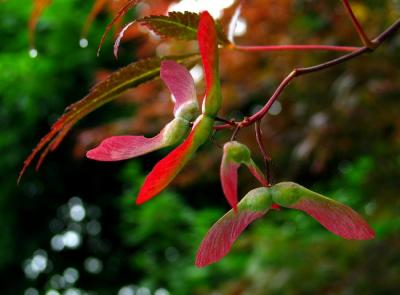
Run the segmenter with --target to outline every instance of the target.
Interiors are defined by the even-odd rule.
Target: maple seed
[[[272,191],[273,201],[284,207],[296,209],[303,211],[312,217],[328,230],[337,235],[346,239],[361,240],[366,240],[374,238],[375,234],[368,224],[359,214],[349,207],[336,201],[314,192],[298,184],[291,182],[283,182],[276,185],[271,188]]]
[[[238,171],[239,167],[243,164],[247,166],[249,170],[253,175],[262,185],[267,186],[267,182],[263,174],[251,158],[251,154],[249,149],[244,145],[236,141],[227,142],[224,146],[224,151],[221,163],[220,174],[221,182],[224,194],[228,202],[233,209],[237,212],[237,206],[238,198],[237,194],[238,178]]]
[[[186,68],[171,60],[161,62],[160,74],[161,78],[170,90],[174,98],[175,106],[174,112],[175,118],[163,128],[159,134],[151,138],[147,138],[142,136],[114,136],[105,140],[97,147],[91,150],[87,153],[87,157],[94,160],[103,161],[117,161],[137,157],[162,148],[178,144],[182,141],[187,134],[190,128],[190,121],[193,120],[198,113],[198,106],[194,84],[192,77]]]
[[[222,259],[230,250],[233,244],[243,231],[249,224],[265,215],[269,209],[272,203],[269,189],[263,187],[252,190],[245,195],[238,205],[237,213],[231,210],[216,222],[207,233],[200,246],[196,255],[196,259],[195,263],[197,267],[203,267]]]
[[[283,207],[300,210],[306,213],[312,217],[328,230],[337,235],[345,239],[360,240],[366,240],[374,238],[375,234],[368,224],[359,214],[349,207],[305,188],[298,184],[291,182],[282,182],[268,188],[264,187],[253,190],[244,196],[237,206],[237,213],[232,209],[213,225],[203,240],[196,256],[196,266],[202,267],[215,262],[222,258],[230,251],[231,247],[244,229],[255,220],[265,215],[269,209],[273,208],[273,202]]]
[[[156,164],[152,170],[147,176],[141,188],[138,196],[136,200],[136,204],[141,204],[149,200],[157,195],[166,188],[175,177],[192,157],[200,146],[204,144],[208,140],[212,133],[213,129],[214,120],[201,114],[197,120],[196,120],[190,133],[183,143],[182,143]]]
[[[24,162],[18,178],[18,184],[27,169],[37,155],[40,157],[35,169],[38,170],[48,153],[55,150],[75,124],[81,119],[93,111],[116,98],[127,89],[135,87],[158,76],[160,69],[160,65],[163,59],[156,57],[138,61],[131,64],[114,72],[108,77],[94,86],[84,98],[77,102],[68,106],[62,116],[52,125],[51,129],[39,142]],[[173,59],[179,63],[191,68],[197,63],[199,59],[198,55],[192,55],[173,57],[168,57],[168,59]]]
[[[205,76],[206,91],[205,98],[203,102],[202,113],[212,117],[218,113],[222,103],[221,88],[219,76],[219,57],[217,39],[217,35],[215,23],[211,15],[206,10],[200,14],[200,19],[197,33],[199,48],[203,63],[204,76]]]

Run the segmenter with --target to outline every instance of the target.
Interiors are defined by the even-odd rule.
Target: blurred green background
[[[215,143],[208,144],[169,190],[143,206],[134,205],[135,196],[146,174],[165,151],[158,152],[142,158],[119,163],[98,163],[87,160],[81,151],[82,142],[94,133],[100,139],[108,136],[107,128],[98,130],[99,125],[109,126],[124,117],[134,121],[150,112],[142,132],[155,132],[166,120],[157,102],[166,100],[165,95],[158,95],[150,108],[129,98],[104,107],[85,118],[71,133],[57,151],[49,156],[39,173],[28,172],[18,187],[15,182],[24,159],[67,105],[83,97],[100,73],[118,68],[155,51],[144,46],[149,42],[138,37],[124,44],[119,61],[115,61],[111,52],[112,42],[109,38],[100,57],[96,57],[97,43],[111,16],[101,13],[90,30],[88,48],[81,48],[78,41],[84,21],[93,1],[55,1],[45,12],[38,23],[36,41],[39,54],[35,59],[28,55],[27,21],[33,4],[26,0],[6,0],[0,2],[0,256],[0,294],[48,295],[111,294],[126,295],[211,294],[400,294],[400,96],[400,33],[374,53],[327,71],[300,78],[288,88],[274,112],[263,123],[266,144],[273,158],[274,181],[290,180],[295,181],[349,205],[365,217],[376,231],[378,237],[370,242],[347,241],[333,235],[303,213],[289,210],[273,211],[246,230],[229,255],[218,263],[202,269],[194,267],[194,257],[198,246],[208,229],[228,208],[223,197],[218,177],[218,165],[222,152]],[[247,33],[237,39],[243,44],[309,43],[360,44],[339,1],[261,1],[249,1],[243,12],[243,19],[247,21]],[[251,54],[222,51],[221,68],[225,107],[222,113],[227,118],[244,116],[257,109],[292,67],[313,65],[338,55],[333,53],[270,53]],[[376,35],[400,16],[400,0],[373,1],[354,1],[355,10],[371,35]],[[239,184],[242,195],[256,184],[244,170]],[[252,147],[254,153],[258,155],[252,130],[239,133],[239,139]],[[221,144],[231,135],[227,132],[217,135],[215,140]],[[149,84],[161,94],[164,87],[157,81]],[[184,49],[190,45],[178,43],[170,51]],[[143,89],[132,95],[146,95],[151,90]],[[165,44],[153,40],[160,49]]]

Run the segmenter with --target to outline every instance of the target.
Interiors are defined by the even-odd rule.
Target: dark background
[[[37,26],[36,42],[39,55],[32,59],[28,54],[27,22],[33,5],[27,0],[0,1],[0,241],[0,293],[34,295],[117,294],[121,295],[172,294],[400,294],[400,201],[399,197],[400,159],[400,34],[375,52],[329,70],[299,78],[281,95],[281,112],[262,121],[266,145],[273,158],[273,181],[295,181],[349,205],[365,217],[378,234],[373,241],[347,241],[333,235],[303,213],[287,210],[272,212],[246,230],[229,255],[218,263],[203,269],[194,267],[195,252],[206,231],[228,208],[221,191],[218,174],[221,151],[215,142],[207,144],[166,192],[141,207],[134,205],[135,196],[147,172],[168,151],[162,151],[134,160],[117,163],[96,163],[85,158],[83,152],[111,134],[135,133],[155,134],[170,118],[168,93],[159,81],[148,83],[88,116],[74,128],[58,150],[49,156],[39,174],[31,167],[18,187],[15,181],[24,159],[67,105],[83,97],[93,83],[109,72],[140,58],[160,53],[192,52],[195,47],[193,42],[160,41],[134,31],[122,46],[118,62],[112,57],[112,40],[108,38],[100,57],[96,57],[97,43],[110,17],[106,10],[99,15],[90,30],[88,48],[80,48],[78,42],[84,21],[92,5],[91,1],[55,1],[44,13]],[[287,44],[300,43],[361,45],[339,1],[254,1],[247,2],[242,17],[247,21],[247,33],[236,40],[242,44]],[[221,65],[224,105],[221,115],[227,118],[242,118],[262,105],[284,76],[295,66],[310,66],[338,56],[334,53],[244,53],[221,50]],[[394,0],[376,1],[352,1],[356,13],[371,36],[376,36],[400,16],[400,3]],[[261,164],[252,128],[239,134],[239,140],[248,144]],[[244,170],[240,175],[240,195],[257,185]],[[225,131],[217,135],[216,142],[221,144],[229,138],[231,132]],[[125,18],[126,22],[138,12],[132,11]],[[198,85],[199,96],[204,92],[201,81]],[[233,12],[229,10],[225,12],[226,19]]]

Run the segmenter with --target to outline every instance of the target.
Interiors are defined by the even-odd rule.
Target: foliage
[[[181,40],[197,40],[197,30],[199,22],[199,14],[191,12],[183,12],[185,13],[171,11],[167,16],[160,15],[158,16],[149,16],[138,20],[138,22],[147,27],[155,33],[160,36],[166,38],[173,38]],[[230,43],[229,42],[222,29],[220,24],[217,24],[217,29],[218,43],[222,45],[226,45]]]
[[[39,178],[25,178],[17,192],[13,182],[23,156],[28,154],[37,134],[43,133],[55,117],[46,120],[46,115],[83,96],[85,87],[99,69],[91,59],[95,51],[77,50],[77,37],[90,7],[84,11],[75,3],[52,3],[38,24],[38,59],[31,59],[26,55],[27,41],[24,27],[29,7],[19,10],[20,5],[9,1],[4,7],[5,20],[10,20],[10,15],[19,16],[18,21],[3,21],[1,30],[11,41],[1,44],[1,62],[7,70],[1,77],[2,109],[1,120],[8,129],[0,132],[7,156],[2,159],[1,213],[4,226],[1,239],[2,267],[19,278],[7,281],[5,293],[15,294],[15,288],[33,286],[44,292],[51,285],[46,285],[54,274],[62,274],[67,267],[78,268],[81,275],[75,286],[105,294],[116,293],[122,286],[133,283],[154,290],[164,287],[174,294],[207,294],[218,290],[222,294],[363,293],[397,294],[398,226],[400,222],[397,217],[398,146],[399,126],[397,116],[398,38],[375,53],[317,76],[303,77],[286,90],[280,105],[285,110],[278,116],[267,116],[263,122],[264,141],[273,158],[272,179],[293,179],[349,205],[366,217],[378,234],[376,240],[364,244],[342,241],[325,233],[315,222],[300,213],[283,210],[270,212],[268,219],[256,222],[233,247],[233,253],[216,265],[199,271],[192,265],[196,248],[207,229],[226,209],[213,210],[209,207],[223,207],[221,185],[215,180],[221,151],[212,144],[207,144],[174,183],[180,190],[179,195],[168,192],[140,208],[134,207],[132,198],[143,179],[140,168],[134,163],[127,164],[126,178],[117,181],[114,174],[122,166],[70,161],[71,141],[67,140],[65,147],[55,154]],[[354,35],[350,24],[343,21],[345,15],[338,4],[282,1],[278,9],[259,10],[260,1],[253,1],[241,11],[252,32],[235,39],[242,44],[293,43],[309,41],[320,44],[354,44]],[[319,63],[336,55],[330,52],[310,54],[292,53],[249,54],[224,48],[221,52],[222,93],[226,99],[220,115],[238,120],[264,103],[266,94],[271,93],[279,82],[279,77],[298,65]],[[152,134],[170,119],[164,110],[172,105],[165,103],[166,91],[155,81],[129,92],[112,106],[107,107],[81,123],[75,153],[81,157],[83,152],[111,134],[140,133]],[[48,232],[46,224],[55,216],[55,209],[77,193],[83,198],[86,204],[95,203],[102,209],[102,241],[111,246],[112,252],[97,252],[85,241],[77,250],[57,253],[48,246],[54,232]],[[369,35],[376,35],[395,18],[396,5],[389,0],[377,5],[373,2],[355,3],[354,10],[363,22]],[[136,27],[125,35],[126,41],[132,39],[137,56],[152,56],[156,46],[166,55],[179,55],[190,43],[171,42],[168,48],[163,42],[137,36]],[[39,248],[46,249],[54,266],[36,279],[20,284],[22,263]],[[93,255],[99,257],[105,267],[99,274],[86,274],[82,264],[85,258]],[[254,181],[240,171],[239,196],[254,187]],[[237,136],[254,151],[257,146],[251,131],[243,129]],[[120,65],[132,62],[130,42],[122,45]],[[92,27],[93,40],[99,40],[105,22]],[[99,61],[103,67],[114,69],[115,65],[105,53]],[[143,170],[148,170],[156,157],[149,156],[142,162]],[[122,190],[126,190],[121,205],[110,203]],[[228,134],[221,132],[216,135],[215,142],[227,141]],[[134,111],[134,119],[114,121],[119,116],[131,116]],[[221,23],[225,24],[233,10],[227,10]],[[121,230],[116,232],[115,225],[120,217]],[[111,123],[95,128],[99,120]],[[36,83],[36,78],[54,83]],[[254,152],[255,162],[261,162],[261,158]],[[105,52],[111,45],[105,42]],[[201,81],[197,88],[204,89]]]
[[[238,131],[242,128],[255,124],[257,142],[264,157],[268,178],[270,157],[264,147],[260,123],[286,88],[296,77],[324,70],[340,64],[374,50],[396,33],[400,27],[400,19],[372,40],[368,37],[353,10],[348,0],[342,0],[344,7],[364,46],[358,48],[345,46],[313,45],[238,46],[229,43],[208,11],[204,11],[199,14],[174,12],[164,16],[154,16],[145,18],[140,21],[161,37],[174,37],[179,40],[189,40],[197,37],[205,79],[205,95],[203,99],[201,116],[192,116],[192,109],[183,108],[195,97],[194,85],[189,73],[179,69],[179,64],[170,63],[150,62],[154,66],[150,68],[147,61],[144,65],[137,63],[115,73],[95,87],[89,95],[79,102],[68,107],[66,113],[53,125],[51,130],[39,143],[26,160],[20,174],[19,180],[35,156],[41,152],[37,166],[37,170],[49,151],[55,150],[73,125],[88,113],[107,102],[114,96],[127,88],[136,86],[153,78],[152,74],[160,72],[173,72],[175,67],[181,73],[165,80],[177,102],[174,120],[163,128],[160,134],[152,138],[124,136],[108,139],[97,148],[88,153],[89,158],[102,161],[114,161],[142,155],[168,145],[179,144],[172,152],[156,164],[145,180],[136,200],[136,204],[142,204],[162,192],[174,179],[196,152],[211,136],[214,131],[235,127],[231,140],[235,139]],[[251,191],[241,200],[242,207],[238,208],[237,201],[237,169],[243,160],[239,159],[233,164],[221,163],[221,179],[224,192],[234,212],[226,215],[211,228],[200,247],[196,261],[197,266],[202,267],[219,260],[226,255],[239,235],[251,222],[265,214],[273,202],[280,206],[302,210],[314,218],[330,231],[347,239],[370,239],[374,237],[374,232],[358,214],[346,206],[308,190],[294,183],[280,183],[273,185],[263,177],[260,169],[249,159],[245,160],[255,175],[265,187]],[[238,50],[251,51],[299,50],[310,51],[323,50],[351,52],[348,54],[311,67],[295,68],[282,81],[263,107],[253,115],[240,121],[222,119],[218,117],[222,102],[221,87],[219,73],[219,59],[218,44],[222,36],[222,44]],[[106,35],[114,23],[140,1],[130,0],[125,3],[107,27],[99,45],[100,49]],[[229,35],[232,42],[236,25],[243,3],[239,2],[229,27]],[[240,149],[236,147],[231,149],[224,149],[224,158],[235,158]],[[114,46],[115,57],[122,36],[132,21],[121,32]],[[184,142],[179,143],[192,123],[192,129]],[[214,126],[214,120],[225,122],[226,125]],[[269,201],[263,205],[258,204],[265,199]],[[180,59],[185,61],[185,55]],[[41,5],[39,12],[43,9]]]

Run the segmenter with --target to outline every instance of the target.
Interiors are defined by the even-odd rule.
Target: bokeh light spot
[[[85,208],[80,204],[76,204],[72,206],[71,205],[70,211],[70,215],[71,219],[77,222],[78,222],[82,221],[85,217],[86,213]]]
[[[24,295],[39,295],[38,289],[37,291],[35,288],[29,288],[25,290]]]
[[[118,295],[135,295],[135,291],[133,286],[125,286],[123,287],[119,290]]]
[[[155,295],[168,295],[171,293],[167,292],[169,291],[163,288],[160,288],[156,290],[154,294]]]
[[[84,265],[86,271],[93,274],[97,274],[101,272],[103,268],[103,263],[98,258],[92,257],[90,257],[85,260]]]
[[[81,241],[81,237],[77,232],[73,231],[68,231],[64,233],[63,238],[63,242],[65,246],[65,247],[73,249],[77,248],[80,245]]]
[[[63,275],[65,282],[70,284],[74,284],[79,278],[79,273],[77,269],[73,268],[68,268],[64,271]]]
[[[85,38],[83,38],[79,40],[79,46],[82,48],[86,48],[88,45],[88,40]]]
[[[38,51],[34,48],[33,48],[29,50],[29,56],[32,58],[36,58],[38,55]]]

